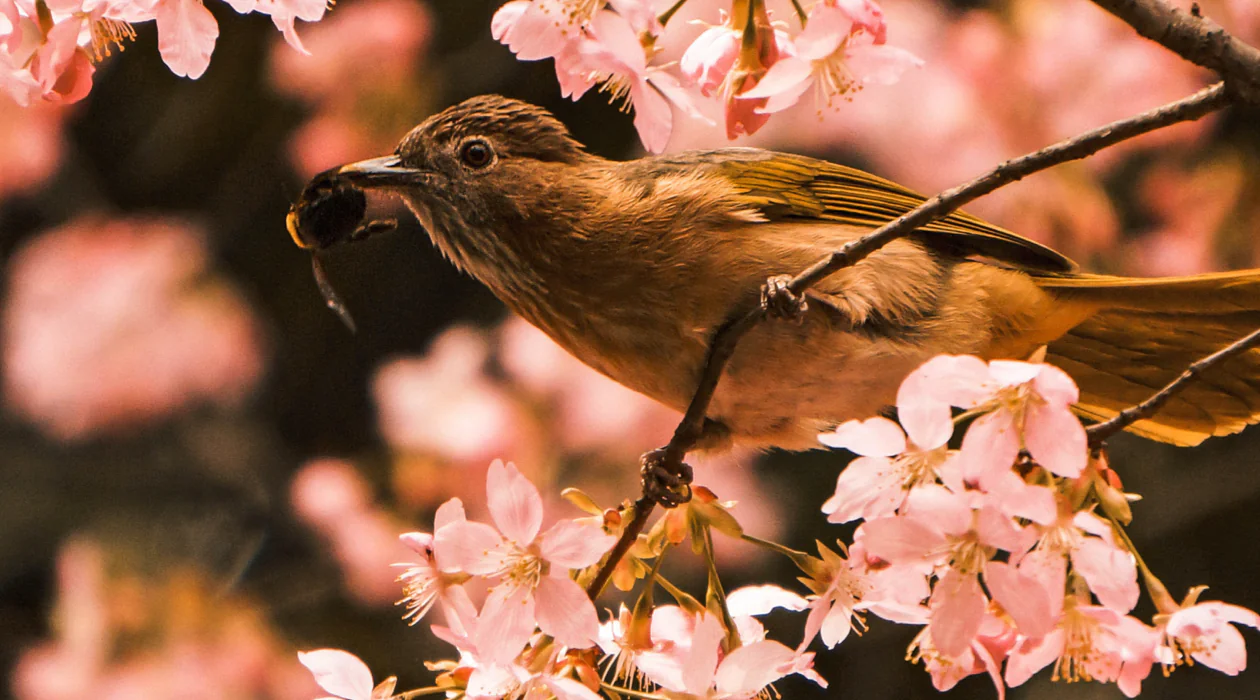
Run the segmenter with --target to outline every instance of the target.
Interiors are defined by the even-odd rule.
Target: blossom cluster
[[[1121,526],[1132,516],[1118,480],[1101,457],[1089,454],[1085,430],[1070,408],[1079,399],[1076,384],[1060,368],[1038,362],[984,361],[968,356],[938,356],[908,376],[897,395],[899,425],[883,417],[846,423],[819,439],[861,455],[838,478],[836,492],[822,508],[832,523],[864,520],[854,534],[854,544],[815,605],[832,605],[809,629],[821,627],[824,644],[835,645],[854,616],[863,610],[896,622],[925,625],[912,644],[908,657],[923,663],[938,689],[948,689],[970,674],[989,673],[1001,697],[1006,687],[1020,685],[1042,668],[1053,666],[1052,679],[1113,682],[1131,698],[1156,664],[1168,669],[1192,660],[1233,676],[1245,666],[1243,639],[1230,622],[1260,627],[1260,617],[1250,610],[1218,602],[1198,603],[1199,587],[1178,605],[1136,555]],[[1139,598],[1139,568],[1158,611],[1151,626],[1130,615]],[[949,448],[956,407],[973,419],[956,451]]]
[[[1066,372],[1040,361],[985,361],[969,356],[938,356],[908,375],[895,398],[899,423],[884,417],[848,422],[819,437],[822,442],[860,455],[838,476],[836,493],[821,506],[830,523],[860,522],[850,544],[819,545],[816,557],[747,535],[726,502],[696,485],[691,502],[666,514],[615,561],[608,560],[629,513],[625,508],[602,510],[580,491],[565,496],[590,515],[543,527],[543,501],[536,487],[511,464],[492,463],[485,492],[492,525],[469,520],[458,497],[437,508],[433,533],[407,533],[401,538],[419,557],[400,575],[406,619],[415,624],[437,609],[443,618],[431,631],[456,649],[457,659],[428,665],[441,673],[432,691],[475,698],[525,697],[590,698],[636,688],[677,698],[753,698],[787,675],[798,674],[826,687],[813,667],[815,639],[829,649],[866,628],[869,615],[919,628],[906,657],[923,664],[938,689],[947,690],[969,675],[988,674],[999,696],[1048,666],[1053,680],[1111,682],[1131,698],[1154,668],[1198,663],[1234,676],[1246,666],[1245,643],[1235,624],[1260,627],[1260,615],[1239,606],[1199,599],[1205,587],[1195,587],[1178,604],[1139,557],[1123,528],[1131,518],[1130,499],[1102,454],[1090,450],[1085,429],[1071,411],[1079,390]],[[712,554],[715,532],[786,555],[803,571],[804,595],[768,583],[723,593]],[[300,657],[326,691],[348,700],[373,700],[393,693],[393,678],[375,684],[366,665],[349,653],[325,648]],[[669,547],[687,543],[708,562],[710,575],[703,603],[667,581],[660,565]],[[601,622],[593,602],[597,567],[625,592],[642,582],[636,602]],[[776,608],[803,613],[801,641],[794,648],[768,638],[759,617]],[[1133,615],[1142,582],[1157,610],[1149,624]],[[658,586],[675,604],[656,604]],[[955,425],[967,425],[954,450]]]
[[[508,46],[520,60],[553,59],[562,94],[576,100],[596,85],[635,111],[634,123],[646,149],[657,153],[665,148],[672,130],[672,106],[695,118],[708,121],[699,98],[710,98],[721,105],[728,137],[754,133],[775,113],[793,105],[812,87],[825,104],[870,84],[894,83],[903,71],[920,63],[910,52],[887,45],[887,29],[880,6],[873,0],[817,0],[807,14],[802,8],[794,19],[800,30],[793,36],[790,23],[773,20],[763,0],[735,0],[714,25],[698,36],[676,63],[660,60],[660,39],[684,1],[658,16],[651,0],[510,0],[495,15],[492,24],[494,37]]]
[[[176,75],[197,79],[206,71],[219,33],[217,21],[201,0],[0,0],[0,89],[22,106],[41,100],[68,103],[80,100],[90,92],[96,64],[135,37],[135,24],[152,20],[157,26],[159,51],[164,61]],[[225,0],[231,8],[241,14],[256,12],[269,15],[290,45],[305,53],[295,28],[295,20],[316,21],[322,18],[328,0]]]

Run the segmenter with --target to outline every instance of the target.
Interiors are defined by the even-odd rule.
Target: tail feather
[[[1088,275],[1038,279],[1038,283],[1057,298],[1098,306],[1098,311],[1049,345],[1047,360],[1064,368],[1079,384],[1082,394],[1076,410],[1085,417],[1102,420],[1140,402],[1177,378],[1189,365],[1260,328],[1260,270],[1189,277],[1148,280]],[[1139,422],[1130,430],[1145,437],[1181,445],[1194,445],[1211,436],[1233,434],[1260,420],[1260,350],[1253,349],[1205,372],[1150,419]]]

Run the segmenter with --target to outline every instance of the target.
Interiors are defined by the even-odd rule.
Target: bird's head
[[[354,238],[363,227],[355,228],[364,211],[360,191],[375,190],[401,197],[422,223],[440,249],[460,267],[477,269],[479,260],[502,253],[501,237],[522,234],[548,200],[562,194],[557,188],[575,166],[594,160],[555,117],[543,108],[495,95],[473,97],[425,120],[404,137],[393,154],[336,167],[314,177],[290,212],[288,229],[300,247],[319,249]]]

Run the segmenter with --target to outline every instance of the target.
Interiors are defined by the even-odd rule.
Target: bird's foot
[[[793,293],[789,286],[792,279],[791,275],[778,275],[768,278],[761,290],[761,308],[769,317],[802,322],[808,308],[808,304],[804,295]]]
[[[671,456],[666,448],[661,448],[645,453],[641,458],[641,470],[643,489],[643,495],[665,508],[674,508],[689,501],[692,495],[690,485],[693,479],[693,471],[690,466]]]

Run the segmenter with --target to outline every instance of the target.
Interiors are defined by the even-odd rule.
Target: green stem
[[[717,569],[713,543],[711,526],[705,525],[704,530],[703,544],[704,550],[703,554],[708,568],[708,593],[718,605],[722,618],[723,624],[727,631],[727,654],[731,653],[740,646],[740,640],[732,616],[729,611],[725,594]]]
[[[809,563],[814,558],[804,552],[792,549],[784,545],[766,540],[745,533],[740,536],[744,541],[784,556],[788,558],[806,574],[811,574]]]
[[[1160,579],[1150,570],[1122,525],[1108,514],[1105,514],[1113,530],[1122,541],[1126,549],[1134,556],[1138,569],[1142,574],[1145,587],[1157,609],[1161,613],[1171,613],[1180,608]]]

